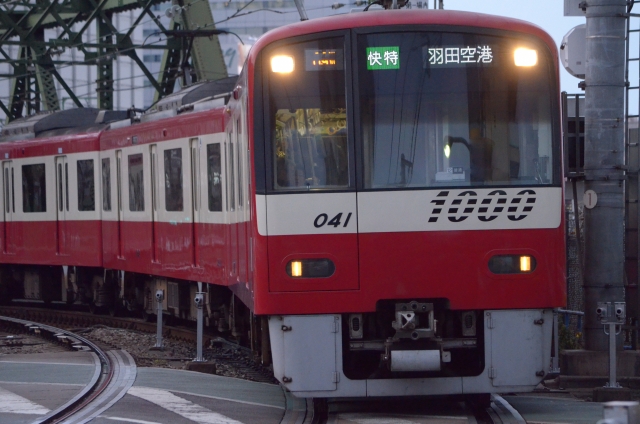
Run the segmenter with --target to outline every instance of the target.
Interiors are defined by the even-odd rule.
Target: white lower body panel
[[[342,352],[341,315],[272,316],[269,320],[269,327],[275,377],[297,397],[363,397],[498,393],[533,390],[543,378],[550,364],[552,329],[552,310],[508,310],[484,311],[484,330],[485,368],[480,375],[471,377],[458,377],[352,380],[344,375],[342,365]]]

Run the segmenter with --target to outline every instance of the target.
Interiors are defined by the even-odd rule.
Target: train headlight
[[[498,255],[490,258],[488,265],[490,271],[495,274],[527,274],[533,272],[537,265],[536,259],[532,256],[528,255]]]
[[[335,271],[335,264],[330,259],[303,259],[299,260],[293,260],[288,263],[286,267],[286,271],[289,276],[293,278],[326,278],[332,276]]]
[[[276,55],[271,58],[271,66],[272,72],[277,73],[289,73],[293,72],[294,68],[294,60],[292,56],[284,55]]]
[[[514,53],[514,61],[516,66],[521,67],[531,67],[537,65],[537,51],[532,49],[524,48],[517,48]]]

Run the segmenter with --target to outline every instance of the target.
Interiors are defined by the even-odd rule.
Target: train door
[[[15,212],[15,202],[13,168],[11,161],[5,161],[3,164],[3,199],[4,203],[3,214],[4,218],[3,225],[3,252],[9,254],[15,253],[15,244],[13,232],[13,215]]]
[[[157,230],[158,212],[158,168],[157,149],[157,145],[150,145],[151,167],[151,244],[152,262],[158,262]]]
[[[192,202],[191,214],[192,230],[192,237],[191,244],[192,248],[193,266],[199,266],[199,260],[198,225],[200,221],[200,216],[199,216],[201,207],[200,200],[200,162],[199,158],[200,152],[200,142],[199,138],[192,138],[190,141],[191,170],[189,179],[190,183]]]
[[[122,193],[123,189],[122,172],[122,151],[117,149],[116,154],[116,171],[117,201],[117,256],[122,259],[123,255],[123,242],[122,231],[123,209],[123,204]]]
[[[66,220],[69,209],[69,195],[68,191],[69,185],[68,165],[66,156],[59,156],[55,158],[56,176],[56,218],[57,254],[62,255],[66,254]]]

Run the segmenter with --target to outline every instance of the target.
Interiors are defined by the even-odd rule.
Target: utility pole
[[[591,0],[581,3],[580,7],[586,10],[585,147],[585,190],[593,190],[597,196],[597,202],[592,209],[585,208],[585,273],[584,282],[585,304],[585,349],[595,351],[608,351],[609,341],[596,312],[599,302],[625,302],[624,273],[625,256],[624,252],[625,180],[625,138],[624,129],[625,111],[624,107],[625,89],[625,24],[626,0]],[[622,349],[622,339],[619,335],[617,344],[618,349]]]

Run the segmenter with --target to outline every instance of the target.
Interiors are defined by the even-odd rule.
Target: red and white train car
[[[247,83],[240,91],[248,94],[249,146],[254,155],[255,213],[255,269],[253,313],[268,317],[275,376],[295,395],[307,397],[474,394],[533,389],[547,371],[550,359],[552,308],[565,305],[565,254],[557,52],[552,39],[539,28],[517,20],[462,12],[410,10],[395,10],[345,15],[291,25],[268,33],[253,46],[244,72]]]
[[[71,199],[65,225],[75,228],[63,242],[78,255],[65,257],[58,237],[39,245],[28,237],[14,239],[26,247],[13,247],[10,228],[38,228],[39,234],[60,233],[60,205],[47,195],[47,214],[28,214],[17,196],[15,213],[3,200],[4,219],[2,287],[48,282],[44,266],[58,266],[60,299],[85,300],[95,305],[153,312],[156,290],[164,290],[164,313],[185,318],[195,317],[194,293],[206,290],[209,324],[245,337],[266,362],[272,357],[275,376],[294,394],[304,397],[483,394],[532,389],[544,376],[550,361],[552,308],[565,305],[565,253],[557,54],[552,39],[539,28],[521,21],[471,13],[427,10],[394,10],[345,15],[295,24],[266,33],[253,47],[238,81],[196,84],[164,100],[140,118],[129,117],[83,135],[42,135],[33,139],[0,144],[0,155],[22,176],[26,166],[46,162],[42,184],[4,177],[18,195],[45,184],[49,193]],[[91,157],[95,208],[89,214],[79,210],[84,184],[79,165]],[[58,164],[70,167],[69,188],[56,179]],[[43,249],[25,261],[11,250]]]

